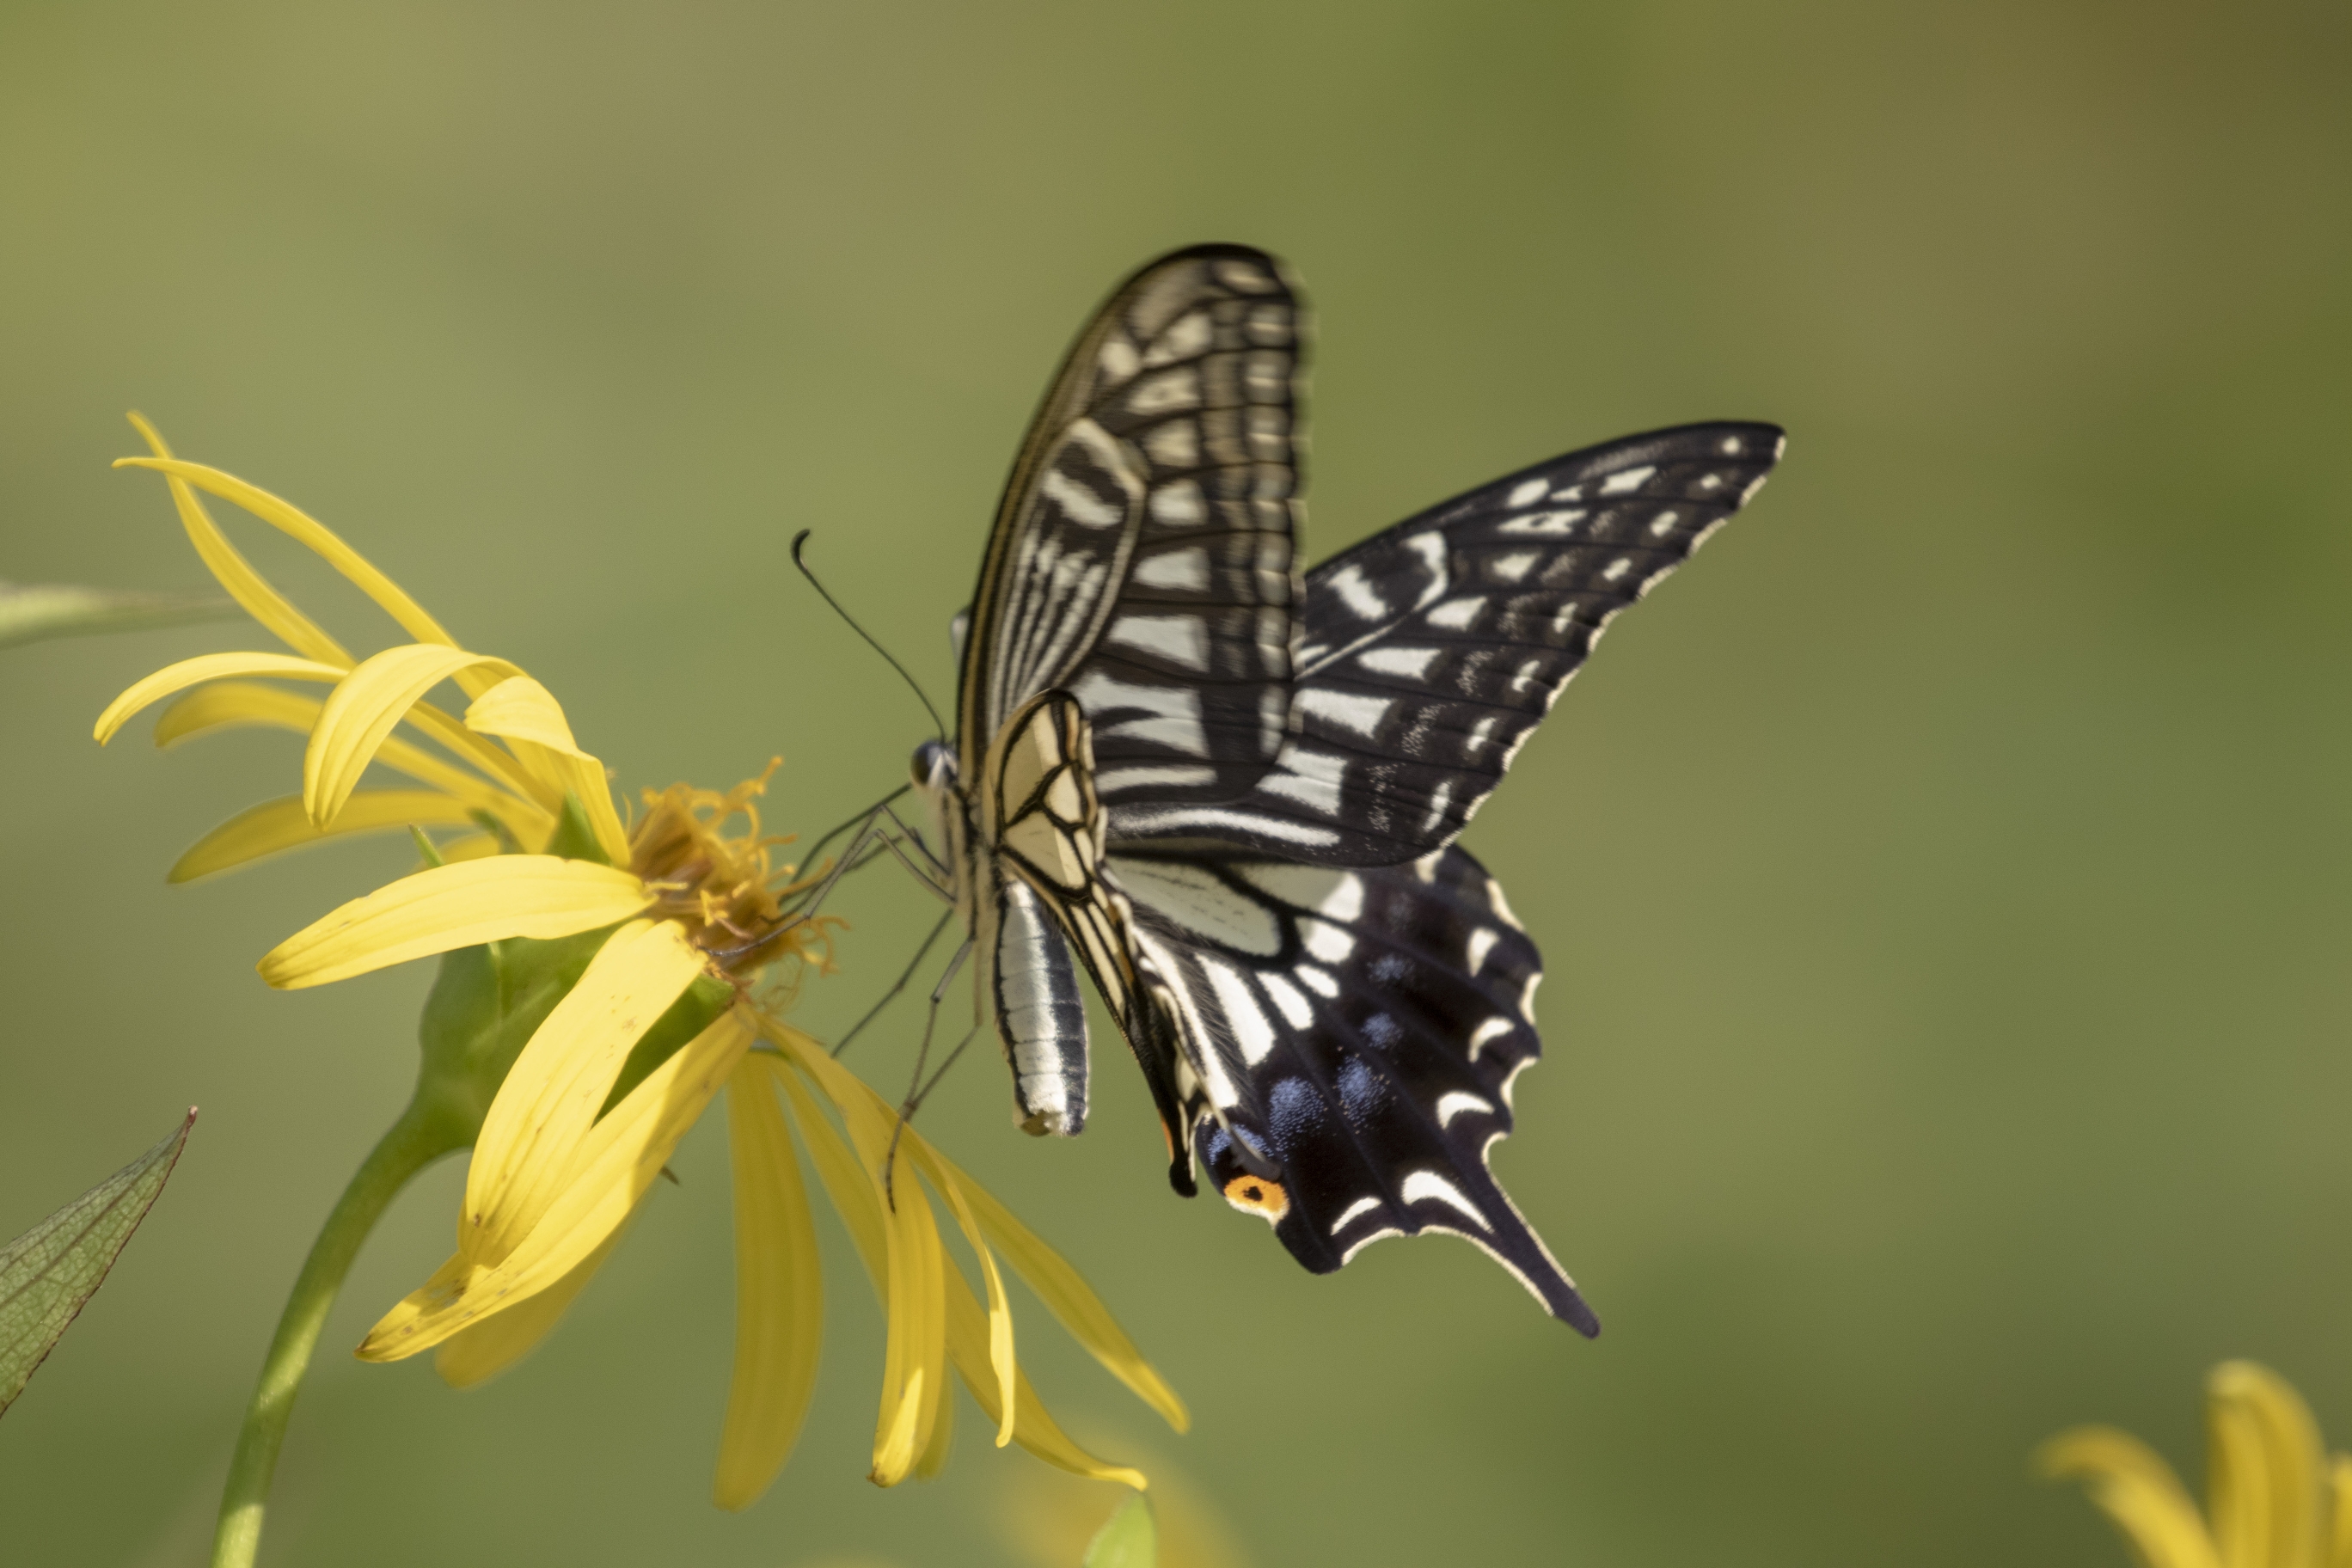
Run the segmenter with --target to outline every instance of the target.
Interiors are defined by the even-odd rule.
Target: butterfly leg
[[[895,1197],[892,1185],[898,1133],[919,1102],[919,1090],[940,1006],[949,989],[973,949],[969,938],[952,954],[944,974],[930,995],[929,1011],[907,1097],[903,1101],[885,1161],[885,1196],[895,1213]]]
[[[893,1000],[902,993],[941,933],[955,916],[951,909],[941,915],[900,975],[868,1011],[841,1038],[831,1050],[831,1055],[838,1058],[854,1039]]]

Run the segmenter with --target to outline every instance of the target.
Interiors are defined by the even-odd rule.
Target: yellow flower
[[[765,1489],[793,1446],[814,1381],[823,1304],[817,1251],[794,1142],[803,1145],[884,1300],[887,1349],[870,1477],[883,1486],[937,1471],[949,1451],[950,1363],[997,1431],[1063,1469],[1140,1488],[1142,1475],[1090,1457],[1060,1432],[1018,1364],[1000,1255],[1099,1362],[1181,1430],[1185,1411],[1074,1270],[917,1132],[897,1130],[897,1110],[777,1015],[789,993],[753,989],[772,965],[830,967],[827,923],[814,911],[824,884],[772,863],[754,803],[766,775],[723,795],[673,785],[625,823],[597,758],[580,747],[555,697],[509,660],[466,650],[402,590],[331,532],[289,503],[219,470],[179,460],[136,415],[155,455],[121,460],[163,473],[195,549],[230,594],[292,651],[213,654],[178,662],[133,685],[98,721],[101,743],[147,705],[176,696],[156,724],[159,744],[233,727],[272,726],[306,733],[301,792],[244,812],[199,841],[172,871],[180,881],[337,835],[411,828],[434,863],[342,906],[277,946],[258,966],[271,986],[301,989],[439,954],[442,971],[425,1015],[418,1099],[431,1152],[473,1145],[455,1254],[373,1327],[357,1353],[387,1362],[435,1348],[443,1376],[466,1387],[509,1365],[544,1336],[609,1253],[684,1134],[724,1088],[732,1149],[738,1283],[736,1361],[714,1489],[722,1507],[744,1507]],[[306,544],[382,606],[415,639],[357,659],[265,582],[220,531],[196,491],[227,500]],[[949,1258],[930,1194],[942,1203],[976,1261],[982,1293]],[[422,788],[362,789],[372,763],[405,775]],[[425,700],[445,681],[469,699],[461,716]],[[329,688],[322,701],[259,680],[307,681]],[[425,826],[474,829],[436,847]]]
[[[2065,1431],[2043,1445],[2035,1458],[2044,1475],[2083,1479],[2093,1500],[2112,1518],[2145,1568],[2352,1568],[2352,1457],[2326,1458],[2313,1415],[2293,1387],[2268,1368],[2243,1361],[2221,1363],[2208,1377],[2209,1489],[2204,1516],[2167,1463],[2143,1442],[2113,1427],[2093,1426]]]

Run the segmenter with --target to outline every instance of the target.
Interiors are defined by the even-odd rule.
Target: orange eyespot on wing
[[[1278,1223],[1287,1213],[1290,1202],[1287,1194],[1281,1183],[1244,1173],[1228,1182],[1223,1188],[1223,1194],[1231,1205],[1244,1212],[1257,1214],[1272,1223]]]

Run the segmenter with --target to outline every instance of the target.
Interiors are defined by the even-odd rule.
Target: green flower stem
[[[212,1559],[213,1568],[250,1568],[258,1549],[268,1495],[286,1427],[320,1331],[360,1247],[395,1195],[426,1165],[468,1142],[468,1134],[419,1097],[376,1144],[346,1187],[313,1244],[284,1309],[251,1399],[225,1489]]]

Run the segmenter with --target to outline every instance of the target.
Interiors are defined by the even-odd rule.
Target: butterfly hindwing
[[[1331,1272],[1379,1237],[1441,1229],[1465,1237],[1496,1257],[1555,1313],[1590,1334],[1598,1325],[1573,1285],[1490,1175],[1486,1153],[1512,1127],[1512,1084],[1539,1051],[1531,1012],[1540,960],[1491,879],[1467,853],[1452,847],[1405,866],[1348,870],[1277,861],[1114,857],[1110,871],[1133,904],[1139,935],[1213,1057],[1201,1091],[1216,1111],[1193,1118],[1194,1144],[1213,1185],[1235,1206],[1267,1218],[1296,1258],[1315,1272]],[[1247,1137],[1265,1158],[1246,1162],[1235,1136]]]
[[[1033,697],[1002,730],[989,751],[985,823],[997,878],[980,936],[999,1037],[1014,1074],[1016,1105],[1026,1131],[1070,1135],[1083,1128],[1087,1106],[1088,1039],[1071,964],[1073,949],[1113,1014],[1139,1061],[1171,1136],[1171,1180],[1189,1195],[1192,1186],[1189,1146],[1176,1133],[1195,1078],[1161,978],[1134,940],[1129,902],[1103,875],[1105,813],[1097,792],[1091,726],[1076,697],[1056,689]]]
[[[1303,647],[1292,708],[1297,732],[1247,796],[1222,804],[1155,803],[1114,808],[1111,831],[1118,840],[1233,846],[1335,865],[1398,864],[1453,841],[1614,616],[1676,567],[1750,497],[1780,457],[1783,434],[1772,425],[1717,422],[1654,432],[1568,454],[1432,508],[1319,565],[1307,577]]]
[[[1271,257],[1239,246],[1204,246],[1160,258],[1128,280],[1099,310],[1069,353],[1017,458],[989,546],[964,651],[961,725],[965,771],[1024,701],[1050,688],[1072,690],[1093,721],[1103,796],[1205,801],[1240,795],[1274,762],[1287,727],[1297,579],[1293,554],[1297,476],[1292,428],[1303,339],[1300,304]]]

